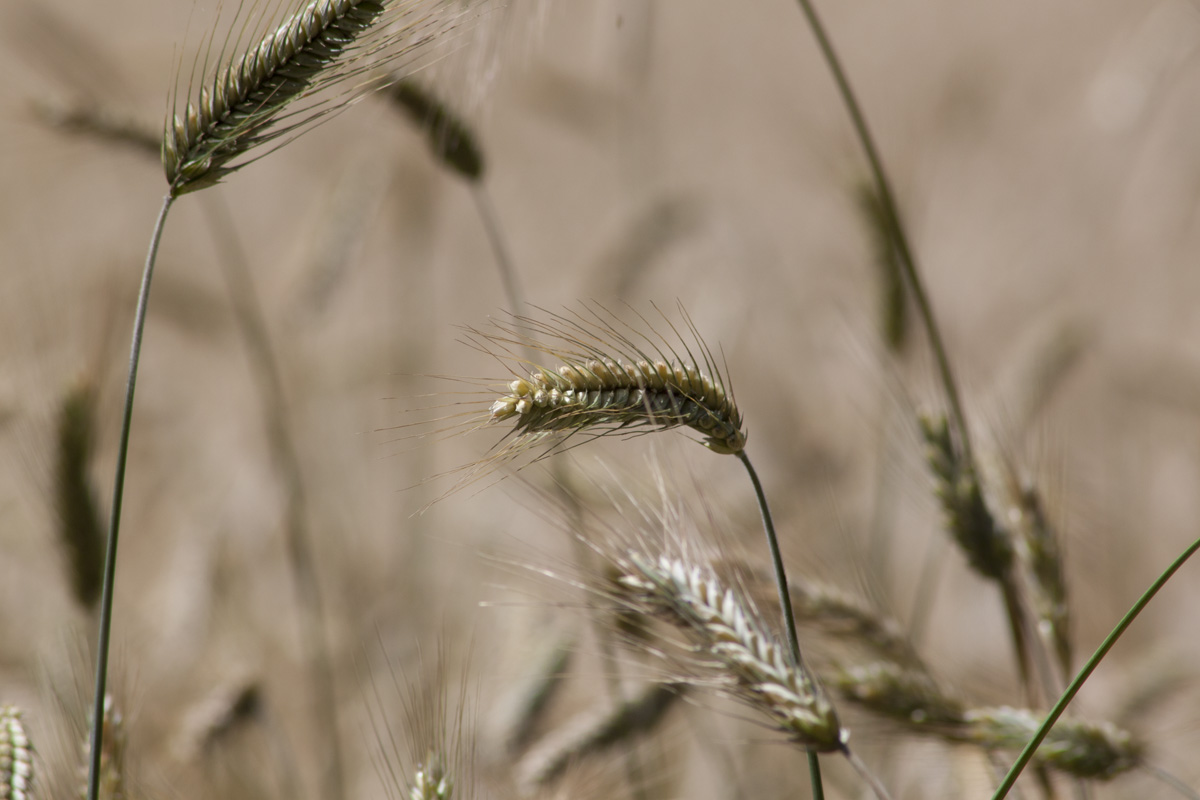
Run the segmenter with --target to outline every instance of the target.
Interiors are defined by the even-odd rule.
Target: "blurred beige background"
[[[378,796],[364,677],[413,660],[417,642],[468,641],[489,671],[474,676],[484,729],[506,688],[526,674],[539,633],[585,626],[557,588],[481,557],[569,559],[564,537],[519,481],[485,482],[411,516],[447,485],[407,487],[483,455],[496,438],[489,432],[427,445],[395,430],[448,385],[415,375],[496,375],[495,363],[455,341],[506,307],[490,250],[467,187],[433,163],[419,134],[382,101],[369,97],[287,147],[174,208],[162,245],[138,390],[117,589],[116,666],[146,787],[201,791],[208,763],[181,745],[204,698],[247,681],[259,688],[311,786],[304,755],[323,740],[310,726],[291,585],[282,552],[283,490],[267,449],[256,384],[236,329],[205,202],[228,206],[280,357],[326,600],[353,796]],[[531,302],[554,310],[581,301],[685,306],[708,342],[723,349],[794,570],[832,577],[853,591],[868,583],[904,621],[933,558],[936,592],[922,648],[949,679],[996,702],[1017,702],[999,603],[940,538],[912,410],[940,408],[938,388],[918,330],[900,360],[884,355],[878,332],[879,282],[869,234],[854,198],[867,175],[843,108],[798,9],[789,3],[686,2],[519,3],[484,15],[433,68],[437,83],[477,127],[488,157],[487,185]],[[1200,501],[1200,9],[1183,0],[1155,2],[825,3],[824,14],[886,159],[983,453],[1017,462],[1040,482],[1066,543],[1077,653],[1087,654],[1156,574],[1197,535]],[[98,386],[100,431],[93,479],[106,510],[133,306],[147,238],[165,185],[159,165],[135,150],[46,128],[32,103],[92,101],[157,127],[177,63],[188,66],[216,10],[208,2],[0,2],[0,242],[0,700],[26,706],[36,736],[51,736],[55,690],[89,682],[81,653],[95,633],[66,588],[52,506],[53,416],[65,392],[82,380]],[[1166,701],[1121,718],[1152,745],[1152,760],[1197,785],[1199,565],[1187,566],[1162,593],[1082,693],[1081,712],[1116,719],[1141,691],[1167,687]],[[756,542],[754,502],[739,468],[670,433],[664,446],[746,541]],[[653,442],[604,442],[595,453],[639,468]],[[1167,790],[1135,773],[1096,793],[1115,798]],[[679,794],[716,795],[682,767]],[[912,776],[897,782],[896,797],[922,796]],[[279,795],[282,778],[259,776],[267,794]],[[272,748],[270,732],[244,747]]]

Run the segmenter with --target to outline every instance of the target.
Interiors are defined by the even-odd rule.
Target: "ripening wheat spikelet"
[[[687,427],[704,435],[703,443],[715,452],[733,455],[745,447],[746,433],[725,373],[685,315],[684,322],[695,341],[691,346],[664,315],[663,321],[671,329],[671,337],[658,333],[644,316],[641,320],[651,332],[643,334],[601,307],[593,305],[580,312],[547,315],[547,321],[515,316],[512,324],[498,323],[492,331],[470,330],[474,345],[510,363],[517,375],[489,408],[489,422],[513,422],[516,440],[535,441],[552,434],[584,432],[593,436],[655,428]],[[559,364],[532,363],[519,352],[524,348],[547,355]]]

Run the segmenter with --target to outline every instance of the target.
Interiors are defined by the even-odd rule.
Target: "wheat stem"
[[[165,196],[153,229],[139,292],[132,337],[121,429],[119,436],[108,539],[106,549],[100,609],[94,701],[90,742],[90,759],[88,781],[87,800],[98,800],[104,713],[115,579],[117,547],[132,420],[134,395],[147,312],[151,281],[166,218],[175,198],[174,192]]]
[[[916,261],[905,231],[889,180],[866,119],[839,58],[811,0],[797,0],[836,84],[870,168],[884,219],[893,237],[904,275],[927,333],[955,424],[965,459],[970,464],[974,464],[969,434],[957,386],[943,340],[919,273]]]
[[[506,245],[496,209],[482,183],[475,182],[470,185],[470,192],[494,256],[504,289],[507,302],[515,314],[522,315],[526,314],[526,302],[517,270]]]
[[[1048,714],[1036,734],[1032,737],[995,792],[991,800],[1003,800],[1050,730],[1091,674],[1140,613],[1166,583],[1200,547],[1200,539],[1197,539],[1167,567],[1126,613],[1080,670]]]
[[[772,561],[783,621],[793,663],[798,666],[801,662],[801,654],[785,568],[766,495],[756,471],[744,449],[737,452],[737,456],[746,469],[754,488]],[[811,750],[806,751],[814,800],[821,800],[824,796],[818,754]]]

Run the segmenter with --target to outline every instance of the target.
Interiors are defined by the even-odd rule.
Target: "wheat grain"
[[[162,146],[163,167],[173,196],[209,186],[252,160],[250,150],[283,136],[293,138],[316,121],[389,80],[379,76],[323,99],[317,95],[324,89],[368,73],[405,56],[443,32],[456,17],[449,4],[416,0],[310,0],[254,45],[220,65],[195,98],[188,100],[181,114],[171,114],[166,123]]]

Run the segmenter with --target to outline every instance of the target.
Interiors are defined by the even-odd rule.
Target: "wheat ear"
[[[12,706],[2,706],[0,710],[0,797],[4,800],[30,800],[33,796],[34,775],[33,766],[33,748],[23,726],[21,710]]]
[[[95,448],[95,389],[89,382],[84,381],[72,386],[63,397],[56,424],[57,441],[54,484],[55,506],[58,516],[60,542],[68,560],[72,591],[75,599],[84,610],[92,611],[100,598],[103,569],[104,531],[102,518],[97,507],[90,471]]]
[[[436,34],[438,13],[428,7],[440,5],[406,0],[310,0],[249,49],[220,66],[195,99],[188,101],[180,114],[172,114],[165,127],[162,149],[164,170],[173,194],[178,195],[208,186],[249,162],[250,150],[282,136],[295,136],[306,126],[388,81],[386,77],[363,83],[334,98],[315,97],[320,91],[398,59]]]
[[[649,733],[662,721],[673,706],[687,691],[687,685],[680,683],[654,683],[648,685],[636,696],[612,708],[586,712],[563,727],[547,735],[518,764],[518,783],[531,795],[534,789],[556,780],[576,761],[611,748],[618,744]]]
[[[665,620],[681,631],[694,646],[704,677],[713,679],[736,698],[767,715],[778,728],[805,749],[820,752],[833,752],[845,749],[846,732],[840,727],[835,709],[815,679],[803,665],[794,663],[786,645],[782,645],[733,590],[723,586],[713,571],[666,555],[654,560],[632,551],[615,560],[622,573],[616,581],[623,591],[617,599],[634,611]]]
[[[530,347],[560,360],[559,366],[532,365],[527,377],[519,377],[508,385],[508,391],[492,403],[489,411],[492,422],[512,421],[518,439],[537,439],[548,434],[587,431],[600,434],[650,427],[661,428],[687,427],[704,435],[704,445],[721,454],[737,454],[745,448],[746,436],[738,407],[710,351],[697,339],[701,359],[697,359],[685,343],[683,358],[665,338],[634,340],[634,334],[620,330],[620,323],[603,309],[592,308],[588,314],[552,315],[549,323],[526,318],[516,320],[532,333],[528,337],[515,326],[498,325],[499,333],[471,331],[481,339],[507,350],[511,346]]]

